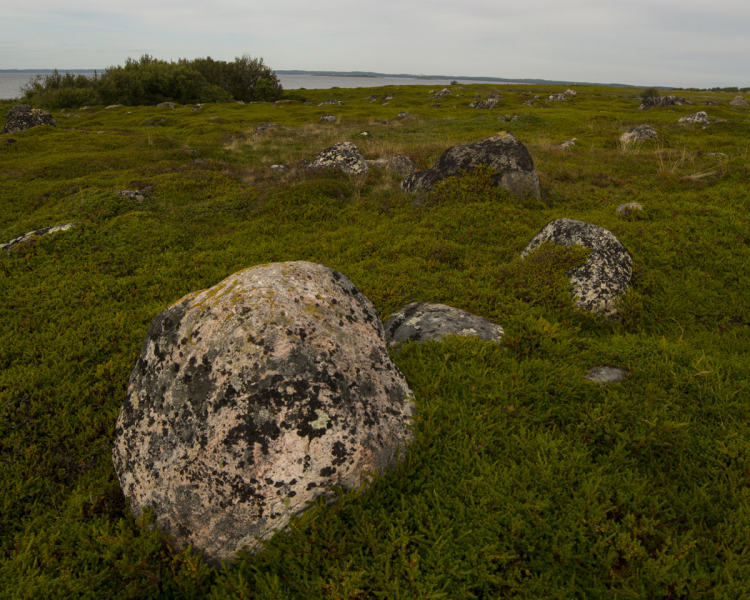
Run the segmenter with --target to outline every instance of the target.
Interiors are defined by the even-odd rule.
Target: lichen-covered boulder
[[[656,131],[651,125],[643,124],[634,127],[624,133],[620,137],[620,141],[625,144],[634,141],[644,141],[648,139],[659,137]]]
[[[397,118],[400,119],[410,118],[414,118],[414,115],[408,112],[404,111],[397,114]]]
[[[577,91],[572,89],[567,89],[564,93],[564,94],[575,97],[577,95]]]
[[[458,175],[461,170],[472,171],[477,165],[486,164],[498,172],[492,176],[497,186],[506,189],[518,197],[522,197],[527,193],[540,199],[540,186],[531,156],[526,147],[510,133],[503,132],[469,145],[459,145],[451,147],[443,153],[432,168],[415,173],[405,178],[401,185],[403,191],[413,193],[431,190],[437,182],[447,177]]]
[[[660,108],[682,105],[692,105],[693,102],[674,95],[670,95],[666,96],[652,96],[642,99],[642,103],[638,107],[639,110],[645,110],[656,107],[662,107]]]
[[[567,101],[569,97],[567,94],[563,93],[554,93],[556,94],[551,94],[549,95],[547,100],[550,101]]]
[[[15,105],[5,113],[7,121],[0,134],[13,134],[30,129],[35,126],[44,125],[57,126],[57,121],[45,110],[32,108],[28,105]]]
[[[617,313],[615,306],[617,298],[626,292],[632,276],[632,258],[619,240],[607,229],[582,221],[566,218],[560,218],[549,223],[531,240],[521,254],[521,259],[525,258],[541,244],[547,242],[566,247],[575,245],[588,247],[590,251],[586,263],[568,272],[576,305],[587,311],[600,314],[605,317],[615,317]]]
[[[471,108],[480,109],[493,109],[500,103],[501,99],[500,95],[496,93],[493,93],[483,100],[471,104],[475,105]]]
[[[388,347],[397,347],[405,342],[442,341],[443,336],[453,335],[477,337],[486,341],[500,342],[505,331],[501,326],[469,312],[438,303],[422,303],[414,302],[393,313],[384,325],[385,337]]]
[[[434,98],[441,98],[446,97],[452,95],[452,93],[449,89],[445,88],[444,88],[432,96]]]
[[[330,100],[324,101],[317,104],[317,106],[336,105],[344,105],[344,102],[339,100],[331,99]]]
[[[346,173],[356,175],[366,175],[369,169],[361,152],[356,145],[350,142],[339,142],[320,153],[306,168],[311,170],[330,169],[339,169]]]
[[[144,190],[137,190],[133,191],[129,190],[116,190],[116,193],[130,200],[136,201],[141,204],[144,200],[151,200],[151,199]]]
[[[387,352],[382,325],[370,301],[343,274],[319,264],[299,261],[261,265],[236,273],[209,289],[187,295],[157,316],[151,325],[129,382],[127,394],[116,424],[113,458],[115,470],[134,517],[147,507],[153,508],[156,524],[181,548],[193,543],[211,564],[233,557],[244,545],[251,552],[260,549],[255,536],[266,540],[317,497],[334,500],[332,485],[354,490],[367,481],[367,473],[382,473],[398,463],[412,434],[410,424],[414,411],[413,394]]]
[[[732,106],[737,106],[746,107],[750,106],[750,105],[747,101],[743,96],[737,96],[732,100],[728,103]]]
[[[699,111],[699,112],[689,115],[684,116],[678,119],[678,123],[693,123],[708,124],[709,120],[707,113],[704,111]]]
[[[335,123],[338,119],[339,118],[334,115],[322,115],[319,120],[324,122]]]
[[[76,221],[68,223],[42,228],[26,233],[11,240],[5,243],[0,243],[0,250],[9,250],[19,245],[30,241],[34,238],[62,231],[68,230],[77,225]]]

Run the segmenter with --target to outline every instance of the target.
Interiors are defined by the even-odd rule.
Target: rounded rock
[[[113,458],[116,473],[135,518],[147,507],[153,508],[156,523],[181,549],[192,543],[212,565],[246,547],[251,553],[261,548],[255,538],[268,539],[319,496],[334,500],[333,485],[352,490],[367,482],[367,473],[383,472],[396,465],[412,435],[410,425],[414,410],[413,396],[404,378],[387,353],[382,325],[370,301],[341,273],[319,264],[298,261],[261,265],[235,273],[212,288],[187,295],[157,316],[150,327],[128,385],[127,395],[116,424]]]

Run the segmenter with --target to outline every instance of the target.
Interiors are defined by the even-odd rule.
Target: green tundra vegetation
[[[0,139],[0,243],[38,228],[74,221],[79,225],[0,253],[0,597],[15,599],[69,598],[284,599],[705,598],[735,600],[750,594],[750,109],[728,106],[734,92],[678,91],[696,105],[638,111],[640,90],[582,85],[568,102],[546,102],[559,86],[454,85],[436,108],[426,86],[303,91],[314,103],[217,104],[53,110],[58,127],[41,126]],[[411,301],[441,302],[501,323],[506,332],[502,345],[461,337],[405,346],[392,356],[414,390],[418,410],[407,458],[397,469],[376,478],[368,490],[339,490],[337,503],[315,503],[253,556],[241,552],[234,562],[210,569],[195,548],[178,549],[152,525],[153,515],[130,516],[110,458],[115,422],[150,321],[173,302],[249,266],[292,259],[317,262],[345,273],[374,304],[382,320]],[[419,199],[401,193],[399,175],[376,167],[362,179],[337,172],[307,172],[301,164],[335,142],[353,141],[369,159],[406,154],[426,169],[451,145],[476,141],[506,129],[528,147],[538,170],[544,200],[519,199],[493,187],[487,168],[446,181]],[[519,254],[541,227],[561,216],[583,220],[613,231],[634,258],[633,282],[620,304],[621,320],[607,322],[575,309],[568,294],[566,273],[583,255],[551,246],[521,264]],[[603,364],[628,370],[624,381],[600,386],[584,378],[587,370]],[[618,141],[624,131],[643,122],[656,127],[658,138],[625,146]],[[494,91],[503,97],[498,109],[470,110],[471,99]],[[682,125],[677,118],[700,110],[722,123]],[[139,203],[116,194],[120,190],[144,190],[150,198]],[[619,203],[640,202],[645,210],[618,216]],[[395,94],[387,105],[364,98]],[[277,124],[261,134],[254,129],[266,121]],[[320,123],[322,114],[336,114],[336,123]],[[575,145],[562,150],[556,145],[574,137]],[[316,106],[332,98],[345,104]]]

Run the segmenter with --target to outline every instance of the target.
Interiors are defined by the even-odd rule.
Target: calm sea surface
[[[306,89],[330,89],[335,87],[346,88],[367,88],[374,87],[408,85],[444,86],[450,83],[451,79],[434,79],[387,77],[351,77],[304,75],[277,75],[285,90]],[[0,99],[19,98],[22,94],[21,87],[27,83],[37,75],[36,73],[0,73]],[[459,83],[491,83],[493,82],[460,79]],[[44,76],[48,73],[40,73]],[[92,75],[90,72],[85,75]]]

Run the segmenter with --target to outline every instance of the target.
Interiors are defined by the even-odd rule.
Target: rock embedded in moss
[[[0,250],[9,250],[19,245],[30,242],[33,238],[71,229],[78,224],[75,222],[68,223],[42,228],[28,232],[5,243],[0,243]]]
[[[732,106],[748,107],[750,105],[745,98],[741,96],[737,96],[732,100],[728,103]]]
[[[483,100],[479,101],[475,103],[471,103],[470,106],[475,105],[471,108],[480,109],[493,109],[499,104],[501,100],[501,96],[497,93],[493,93]]]
[[[387,170],[395,172],[404,175],[409,175],[419,170],[415,162],[407,156],[403,155],[399,155],[390,159],[387,164]]]
[[[14,134],[42,125],[57,126],[57,122],[50,113],[44,110],[31,108],[29,105],[17,105],[6,111],[6,117],[7,121],[0,134]]]
[[[447,88],[443,88],[443,89],[433,95],[432,97],[437,99],[440,98],[446,97],[452,95],[452,92]]]
[[[355,490],[368,479],[365,472],[380,473],[396,465],[412,435],[410,425],[414,411],[413,394],[387,352],[382,325],[372,304],[343,274],[319,264],[299,261],[261,265],[236,273],[209,289],[187,295],[157,316],[152,323],[129,381],[128,391],[116,425],[113,461],[117,475],[136,518],[146,506],[154,508],[155,522],[181,549],[192,543],[212,565],[232,557],[245,545],[251,552],[261,548],[254,536],[267,540],[318,497],[334,500],[333,485]]]
[[[674,95],[670,95],[666,96],[652,96],[642,99],[642,103],[638,107],[639,110],[645,110],[656,107],[664,108],[665,107],[687,105],[692,105],[693,102]]]
[[[629,214],[634,211],[643,211],[643,207],[640,203],[634,202],[620,204],[617,208],[615,213],[625,216]]]
[[[624,133],[620,137],[620,141],[624,143],[628,143],[632,141],[644,141],[648,139],[659,137],[656,131],[651,125],[643,124],[634,127]]]
[[[590,369],[584,376],[584,378],[590,381],[595,382],[600,384],[613,383],[621,381],[629,374],[628,371],[619,368],[606,366],[600,366]]]
[[[356,145],[350,142],[339,142],[320,153],[306,168],[311,170],[330,169],[339,169],[348,174],[359,175],[366,175],[369,169],[361,152]]]
[[[531,240],[521,254],[521,258],[526,259],[543,241],[566,247],[583,246],[591,249],[586,263],[568,272],[576,305],[585,310],[609,318],[617,316],[616,305],[617,298],[626,292],[632,276],[632,258],[619,240],[605,228],[582,221],[566,218],[560,218],[549,223]]]
[[[406,342],[421,342],[430,340],[441,341],[446,335],[472,336],[487,341],[500,342],[505,331],[501,326],[469,312],[438,303],[420,303],[414,302],[393,313],[384,325],[386,343],[390,347],[394,347]]]
[[[707,113],[704,111],[699,111],[699,112],[689,115],[684,116],[678,119],[678,123],[693,123],[708,124],[709,120]]]
[[[459,175],[460,171],[472,171],[478,164],[485,164],[498,172],[492,177],[497,186],[506,189],[516,196],[521,197],[528,193],[540,199],[540,187],[533,161],[526,147],[510,133],[503,132],[469,145],[457,145],[446,150],[440,157],[432,168],[415,173],[404,179],[401,185],[402,190],[409,193],[414,193],[432,190],[436,183],[447,177]]]

